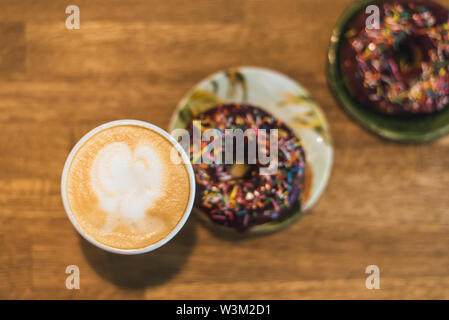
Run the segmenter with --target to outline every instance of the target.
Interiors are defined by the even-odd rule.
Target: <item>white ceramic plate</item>
[[[303,141],[307,163],[312,168],[312,180],[308,198],[302,206],[303,212],[311,209],[323,192],[331,172],[333,157],[333,149],[328,124],[321,108],[315,103],[306,90],[295,81],[280,73],[266,69],[255,67],[238,67],[215,73],[195,85],[179,103],[172,117],[168,128],[169,132],[177,128],[186,128],[197,114],[223,103],[247,103],[261,108],[284,122]]]

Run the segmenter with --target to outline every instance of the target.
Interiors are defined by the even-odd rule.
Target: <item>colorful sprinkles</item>
[[[271,175],[261,175],[258,169],[262,166],[257,159],[248,159],[245,151],[245,164],[221,164],[200,162],[196,164],[193,160],[205,154],[209,142],[202,142],[201,155],[195,154],[193,144],[193,131],[200,129],[192,124],[189,129],[191,139],[191,154],[197,186],[195,205],[215,223],[242,231],[246,231],[254,226],[278,220],[288,216],[290,210],[296,203],[303,190],[305,164],[303,147],[299,139],[284,124],[261,109],[249,105],[239,104],[228,104],[216,107],[198,115],[196,120],[201,120],[201,134],[208,129],[214,128],[223,133],[223,142],[228,132],[224,129],[253,129],[256,134],[245,137],[245,150],[250,140],[260,138],[264,128],[268,134],[270,129],[278,129],[278,144],[277,171]],[[270,149],[270,139],[266,138],[263,148]]]
[[[363,87],[368,89],[367,95],[369,100],[378,111],[391,114],[400,113],[430,113],[445,108],[449,103],[449,16],[443,22],[436,18],[437,10],[416,1],[384,3],[379,29],[368,29],[364,26],[358,31],[354,28],[349,29],[346,35],[355,53],[355,61],[357,66],[355,70],[355,79],[363,82]],[[401,58],[401,54],[406,54],[412,61],[405,62]],[[348,60],[343,64],[350,64],[355,62]]]

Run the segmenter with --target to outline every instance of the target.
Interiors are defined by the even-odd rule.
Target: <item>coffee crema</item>
[[[150,129],[136,125],[118,125],[98,132],[88,139],[76,152],[69,167],[67,177],[66,197],[72,216],[78,225],[85,233],[106,246],[121,249],[140,249],[156,243],[168,236],[181,220],[187,208],[191,191],[188,171],[178,151],[176,162],[170,152],[175,148],[170,141],[158,133]]]

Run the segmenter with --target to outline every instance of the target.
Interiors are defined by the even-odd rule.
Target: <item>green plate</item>
[[[378,4],[386,1],[361,0],[354,3],[348,8],[340,19],[332,33],[328,55],[328,79],[330,88],[344,110],[352,117],[364,127],[387,139],[404,142],[423,142],[433,140],[449,133],[449,106],[439,112],[428,115],[406,116],[386,115],[373,111],[361,104],[351,96],[345,84],[341,74],[339,50],[342,39],[347,27],[347,25],[354,15],[365,11],[366,6],[373,4]]]

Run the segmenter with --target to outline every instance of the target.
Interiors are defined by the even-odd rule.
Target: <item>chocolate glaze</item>
[[[270,129],[279,129],[278,171],[275,175],[265,176],[259,174],[260,163],[249,164],[244,175],[239,177],[232,177],[227,180],[233,167],[231,164],[193,164],[197,185],[195,205],[215,223],[241,231],[246,231],[257,225],[285,219],[302,194],[304,185],[304,173],[305,165],[304,150],[299,140],[293,132],[283,123],[259,108],[244,104],[229,104],[216,107],[198,115],[196,120],[201,120],[202,129],[217,128],[222,129],[240,129],[244,131],[251,128],[266,129],[268,134]],[[208,198],[215,189],[218,201],[211,201],[214,197]],[[192,140],[194,127],[192,123],[188,129]],[[248,139],[245,138],[245,155],[247,148]],[[245,156],[245,164],[250,163],[249,159]],[[196,156],[191,151],[192,159]],[[284,196],[278,196],[281,192]]]
[[[390,114],[413,114],[400,104],[391,102],[384,99],[380,101],[372,101],[369,96],[376,93],[376,90],[363,85],[363,81],[359,73],[359,67],[356,58],[356,52],[347,37],[343,35],[342,42],[340,48],[340,66],[342,76],[348,90],[354,98],[366,106],[378,112]],[[442,24],[448,20],[448,10],[441,5],[435,2],[427,0],[396,0],[394,1],[373,1],[373,4],[379,5],[381,22],[385,17],[385,12],[382,7],[385,2],[391,4],[398,3],[404,5],[411,3],[424,6],[433,14],[436,20],[436,25]],[[428,50],[435,46],[425,35],[415,35],[407,37],[403,42],[399,50],[405,51],[406,54],[414,54],[409,50],[419,50],[419,54],[423,63],[429,61]],[[344,34],[350,29],[354,29],[357,33],[364,32],[366,20],[370,14],[365,13],[365,6],[361,11],[354,15],[347,25]],[[409,84],[421,74],[421,68],[419,67],[401,73],[402,79],[405,83]],[[422,109],[414,113],[430,113],[436,111],[433,109]]]

